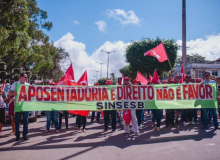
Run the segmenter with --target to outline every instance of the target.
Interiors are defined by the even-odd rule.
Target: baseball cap
[[[169,81],[169,83],[174,83],[174,79],[171,78]]]
[[[134,81],[133,79],[133,85],[135,83],[139,83],[140,81],[139,82],[136,78]]]
[[[162,84],[166,84],[168,82],[165,80],[163,80]]]
[[[124,77],[124,80],[130,80],[129,77]]]
[[[111,85],[112,84],[111,80],[106,80],[105,83],[105,85]]]
[[[175,78],[179,78],[178,77],[182,78],[182,76],[180,75],[176,75]]]
[[[196,82],[201,82],[202,81],[201,78],[196,78]]]
[[[186,75],[185,79],[186,78],[190,78],[191,80],[191,76],[190,75]]]

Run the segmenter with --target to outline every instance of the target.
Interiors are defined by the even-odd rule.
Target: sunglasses
[[[25,79],[29,77],[24,77]]]
[[[210,75],[205,75],[203,76],[208,77]]]

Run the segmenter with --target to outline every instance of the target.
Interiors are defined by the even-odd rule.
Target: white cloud
[[[80,42],[74,40],[75,37],[70,33],[68,33],[54,43],[55,46],[64,48],[66,52],[68,52],[73,63],[73,67],[75,75],[75,80],[78,81],[78,80],[84,72],[86,70],[87,70],[89,82],[91,84],[93,83],[94,77],[96,74],[94,70],[99,71],[97,74],[97,78],[100,78],[100,71],[101,67],[100,64],[96,63],[97,62],[102,62],[106,63],[106,64],[102,65],[102,77],[107,77],[107,53],[101,51],[101,50],[108,51],[116,51],[109,54],[109,76],[110,78],[110,73],[115,73],[116,76],[121,76],[119,69],[127,65],[128,65],[125,61],[125,52],[126,46],[130,43],[125,43],[121,41],[111,42],[107,41],[90,55],[88,55],[86,51],[85,52],[86,46],[84,43]]]
[[[136,15],[133,10],[128,10],[130,11],[126,12],[122,9],[115,9],[111,10],[109,8],[106,12],[106,13],[109,17],[113,17],[115,19],[120,21],[120,23],[124,25],[129,24],[136,24],[136,25],[140,23],[140,21],[138,17]]]
[[[74,21],[72,22],[76,25],[82,24],[78,21]]]
[[[202,55],[200,56],[206,57],[207,60],[215,60],[219,58],[220,58],[220,32],[219,34],[213,35],[209,35],[204,38],[205,39],[201,38],[194,40],[187,41],[187,46],[190,46],[190,48],[187,48],[187,54],[193,54],[191,53]],[[177,43],[178,45],[182,46],[182,40],[178,40]],[[181,56],[182,54],[182,50],[179,50],[178,52],[178,56]]]
[[[97,25],[98,25],[98,29],[102,32],[105,33],[107,25],[104,21],[98,21],[94,23]]]

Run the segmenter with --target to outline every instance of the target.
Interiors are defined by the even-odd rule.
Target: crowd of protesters
[[[155,125],[154,131],[160,131],[161,119],[166,117],[165,122],[167,127],[174,127],[181,122],[185,125],[189,124],[193,125],[198,123],[198,117],[197,113],[198,109],[165,109],[165,115],[163,115],[164,111],[161,109],[143,110],[145,109],[130,109],[128,110],[105,110],[102,115],[104,116],[103,132],[108,131],[110,122],[111,122],[111,128],[112,132],[116,132],[116,123],[123,119],[124,132],[128,136],[132,131],[135,135],[139,135],[139,131],[141,130],[145,115],[148,114],[152,116],[152,125]],[[18,112],[14,112],[14,98],[17,93],[15,91],[16,84],[25,84],[30,85],[26,83],[27,75],[21,72],[19,80],[15,83],[13,83],[10,89],[7,94],[3,89],[3,86],[0,86],[0,136],[2,133],[2,128],[5,121],[5,108],[9,107],[9,111],[8,115],[11,122],[12,130],[11,135],[16,135],[16,141],[20,141],[20,133],[19,129],[20,127],[21,115],[23,118],[23,139],[28,141],[28,125],[29,113],[28,111]],[[66,129],[69,129],[68,125],[68,121],[69,113],[66,111],[46,111],[46,132],[47,134],[54,125],[55,132],[59,132],[61,128],[63,114],[65,118]],[[217,110],[216,108],[202,108],[200,114],[201,120],[203,123],[202,129],[207,129],[208,124],[214,124],[215,129],[220,129],[218,119]],[[204,81],[200,78],[196,78],[196,80],[192,80],[190,75],[186,75],[183,84],[193,83],[199,83],[203,84],[212,83],[216,83],[214,78],[212,80],[209,72],[204,72]],[[84,133],[86,130],[87,117],[82,115],[77,115],[76,120],[76,125],[79,131],[81,131],[81,126]],[[160,82],[148,83],[151,84],[178,84],[181,78],[181,75],[176,75],[174,79],[173,79],[171,74],[168,81],[164,80]],[[123,85],[142,85],[140,81],[135,79],[131,84],[129,77],[124,77],[123,81]],[[96,122],[100,123],[101,111],[91,111],[92,114],[90,123],[93,123],[95,118],[95,113],[97,112]],[[130,114],[130,121],[129,125],[124,118],[123,118],[121,118],[127,114]],[[110,80],[106,80],[105,85],[112,85],[112,82]],[[48,80],[45,85],[51,85]],[[96,83],[93,85],[97,86],[100,84]],[[132,126],[130,129],[130,124]]]

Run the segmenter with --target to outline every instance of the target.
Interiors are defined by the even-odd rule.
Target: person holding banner
[[[47,122],[46,125],[46,129],[45,133],[48,133],[50,129],[51,121],[53,119],[55,127],[55,132],[58,133],[59,132],[58,128],[59,130],[58,121],[58,112],[60,111],[46,111]]]
[[[21,116],[23,116],[23,138],[24,140],[28,140],[27,133],[28,135],[28,125],[29,115],[29,111],[25,111],[21,112],[15,112],[15,127],[16,137],[16,141],[19,141],[20,139],[20,130],[19,132],[20,124]],[[26,83],[27,77],[28,79],[27,74],[21,73],[20,76],[19,81],[18,81],[15,83],[13,83],[11,88],[9,92],[8,91],[8,95],[9,97],[14,96],[18,95],[17,94],[17,92],[15,92],[16,88],[16,84],[22,84],[29,85],[29,83]]]
[[[62,115],[64,114],[65,119],[66,129],[68,129],[68,115],[67,111],[59,111],[59,129],[61,129],[62,121]]]
[[[103,111],[104,115],[104,132],[108,131],[108,125],[110,121],[110,117],[111,115],[112,123],[112,132],[115,132],[116,130],[116,110],[105,110]],[[112,84],[111,80],[106,80],[105,85],[112,85]]]
[[[137,109],[136,111],[136,115],[138,123],[138,128],[141,129],[141,118],[142,114],[141,116],[143,110],[141,109]],[[136,78],[134,81],[133,79],[133,85],[141,85],[140,80],[139,82]]]
[[[183,116],[182,114],[183,120],[183,124],[184,126],[187,125],[187,119],[189,122],[189,124],[197,124],[192,120],[193,116],[193,113],[194,109],[183,109]],[[190,75],[186,75],[185,80],[186,81],[182,83],[184,84],[190,84],[191,82],[191,76]]]
[[[202,108],[203,110],[203,125],[202,129],[207,129],[208,127],[208,110],[210,110],[206,108]],[[210,109],[212,112],[213,116],[213,120],[215,128],[216,129],[220,129],[219,126],[218,120],[217,117],[217,109],[215,108],[210,108]],[[209,72],[205,72],[204,75],[205,80],[202,82],[200,83],[202,84],[217,83],[213,80],[211,80],[211,77]]]
[[[174,79],[174,84],[179,84],[180,80],[182,77],[183,76],[177,75],[176,75]],[[181,111],[181,109],[176,109],[176,119],[175,123],[178,124],[179,124],[179,123],[178,119]]]
[[[134,131],[135,135],[139,135],[138,124],[136,116],[136,110],[134,109],[130,109],[130,115],[127,116],[130,116],[130,120],[132,124],[132,130]],[[130,128],[129,124],[131,123],[127,123],[125,120],[125,114],[123,114],[123,121],[125,134],[128,135],[130,134]],[[130,82],[130,81],[129,77],[125,77],[123,82],[125,83],[122,85],[131,85]],[[126,112],[126,110],[123,110],[123,112]]]

